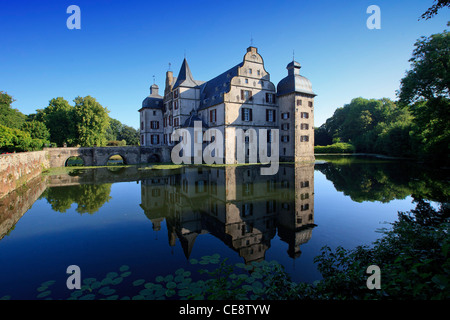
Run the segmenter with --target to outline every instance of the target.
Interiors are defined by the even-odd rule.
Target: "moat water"
[[[323,246],[351,248],[361,245],[370,245],[397,219],[398,211],[407,211],[415,207],[414,199],[426,199],[436,205],[440,202],[448,202],[450,193],[448,171],[425,167],[417,163],[358,157],[331,156],[318,157],[314,165],[282,164],[275,176],[261,176],[259,166],[235,166],[221,167],[197,166],[168,169],[151,169],[142,167],[83,169],[74,170],[67,174],[52,174],[39,178],[0,201],[0,298],[4,296],[11,299],[63,298],[71,295],[65,283],[69,275],[65,271],[70,264],[80,266],[81,279],[102,279],[107,273],[116,272],[127,278],[129,288],[116,277],[119,286],[131,295],[135,281],[152,281],[157,277],[172,274],[181,268],[190,272],[194,278],[202,266],[191,261],[200,261],[204,256],[214,256],[232,263],[250,264],[254,262],[275,260],[282,265],[294,281],[311,282],[322,278],[314,261]],[[47,288],[41,284],[51,279],[51,294],[42,294]]]

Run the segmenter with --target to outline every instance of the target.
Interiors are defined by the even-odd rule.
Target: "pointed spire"
[[[195,82],[191,72],[188,64],[186,58],[184,58],[180,71],[178,75],[177,80],[173,87],[174,89],[182,84],[186,86],[193,87],[198,86]]]

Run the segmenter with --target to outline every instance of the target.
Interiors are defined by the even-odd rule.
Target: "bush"
[[[106,145],[109,146],[126,146],[126,142],[125,140],[121,140],[119,141],[115,140],[113,141],[108,141]]]
[[[347,143],[338,142],[331,145],[325,146],[315,146],[314,148],[314,152],[317,153],[353,153],[355,152],[355,148],[352,144],[348,143]]]
[[[17,152],[32,151],[41,150],[44,145],[44,141],[40,139],[33,139],[28,132],[25,132],[18,129],[9,128],[0,124],[0,150],[11,152]]]

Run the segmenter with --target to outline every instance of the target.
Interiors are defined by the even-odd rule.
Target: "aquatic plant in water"
[[[201,299],[262,299],[270,297],[270,287],[280,275],[287,276],[281,266],[276,261],[270,262],[264,261],[260,262],[229,264],[226,259],[222,259],[218,253],[208,256],[204,256],[199,259],[189,259],[190,265],[201,267],[196,271],[200,272],[195,281],[191,271],[180,268],[171,274],[156,276],[152,282],[145,279],[132,279],[130,267],[126,265],[121,266],[118,271],[108,272],[103,279],[91,278],[83,278],[81,288],[73,291],[66,297],[59,297],[54,299],[81,300],[159,300],[172,299],[176,300]],[[51,280],[43,283],[37,289],[36,299],[53,300],[51,288],[57,281]],[[4,300],[12,299],[9,295],[0,298]],[[124,294],[121,289],[129,294]]]

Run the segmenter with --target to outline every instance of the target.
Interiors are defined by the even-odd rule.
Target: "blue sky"
[[[433,0],[389,1],[380,0],[364,1],[262,1],[231,0],[223,1],[210,0],[204,1],[118,1],[44,0],[38,1],[0,0],[0,25],[2,44],[0,51],[0,91],[6,91],[16,99],[13,106],[27,115],[47,106],[50,99],[61,96],[70,102],[77,96],[91,95],[110,110],[110,116],[136,128],[139,124],[138,110],[148,93],[155,74],[157,83],[163,91],[165,73],[170,62],[176,76],[185,54],[195,79],[206,81],[241,62],[251,39],[263,57],[272,82],[276,85],[287,73],[286,66],[292,59],[293,49],[296,61],[302,64],[301,74],[312,80],[313,89],[317,94],[315,106],[315,125],[319,126],[338,109],[355,97],[395,99],[395,92],[407,69],[415,41],[420,37],[444,31],[449,15],[449,9],[442,9],[434,19],[417,21],[421,14],[433,4]],[[74,4],[81,8],[81,30],[70,30],[66,27],[67,7]],[[369,5],[379,5],[381,12],[381,30],[370,30],[365,25],[370,15],[365,12]]]

